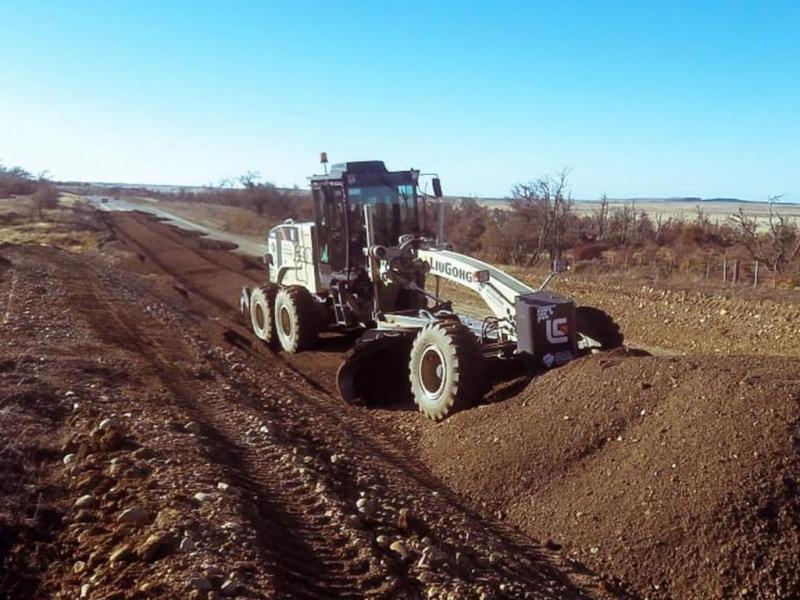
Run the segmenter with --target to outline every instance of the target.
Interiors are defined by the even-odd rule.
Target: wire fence
[[[785,274],[769,267],[758,261],[741,258],[713,257],[681,259],[663,256],[621,255],[610,254],[601,258],[575,262],[575,273],[600,275],[604,273],[629,273],[659,279],[671,278],[680,276],[706,280],[720,284],[734,286],[785,288],[797,288],[800,283],[796,274]]]

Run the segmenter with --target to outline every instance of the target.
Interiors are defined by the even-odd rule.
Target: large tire
[[[597,350],[608,350],[620,347],[624,344],[624,338],[619,326],[612,317],[602,310],[594,307],[582,306],[576,309],[576,328],[578,333],[586,336],[600,343],[601,347]]]
[[[440,420],[455,412],[473,406],[481,397],[484,385],[483,376],[483,361],[478,342],[473,333],[458,321],[443,322],[439,321],[427,325],[417,334],[412,346],[409,365],[411,388],[414,399],[421,413],[434,420]]]
[[[285,288],[280,288],[276,294],[274,315],[278,340],[282,348],[289,353],[297,353],[308,349],[312,347],[319,333],[319,320],[314,301],[309,292],[304,288],[297,286],[292,286]]]
[[[251,294],[249,303],[251,327],[256,337],[262,340],[270,346],[275,346],[277,343],[277,336],[275,324],[275,313],[274,308],[276,295],[278,291],[278,286],[274,284],[269,284],[254,289]]]

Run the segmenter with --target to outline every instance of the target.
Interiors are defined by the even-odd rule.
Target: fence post
[[[733,270],[732,275],[732,285],[735,285],[734,286],[738,283],[739,273],[739,259],[735,259],[734,262]]]
[[[759,263],[758,261],[754,261],[753,283],[754,288],[758,286],[758,273]]]
[[[727,259],[724,259],[723,262],[723,282],[727,282]]]
[[[705,274],[705,278],[708,279],[710,274],[710,261],[707,261],[706,264]]]

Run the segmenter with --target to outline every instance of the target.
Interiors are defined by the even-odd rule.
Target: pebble
[[[112,563],[116,562],[126,560],[131,557],[132,553],[130,544],[122,544],[115,549],[111,554],[108,561]]]
[[[117,424],[116,420],[112,418],[104,418],[98,425],[96,429],[98,431],[104,431],[116,428]]]
[[[66,454],[63,458],[63,465],[67,465],[74,461],[74,460],[76,456],[74,453]]]
[[[202,428],[200,424],[196,422],[192,421],[183,426],[185,430],[195,435],[200,435],[202,432]]]
[[[215,566],[205,566],[203,572],[205,576],[211,579],[216,578],[221,578],[223,573],[221,569]]]
[[[239,583],[232,579],[228,579],[222,584],[220,588],[221,592],[225,595],[235,595],[239,588]]]
[[[117,522],[135,524],[140,525],[150,521],[150,515],[148,511],[142,507],[138,506],[133,506],[123,511],[117,518]]]
[[[198,492],[193,496],[196,501],[202,503],[206,502],[212,499],[212,495],[208,493],[200,492]]]
[[[200,591],[207,591],[211,590],[212,586],[209,580],[205,577],[200,575],[192,576],[188,581],[188,586]]]
[[[131,454],[132,458],[137,459],[135,460],[152,458],[154,456],[154,452],[150,449],[146,447],[140,447]]]
[[[405,542],[399,540],[392,543],[389,547],[392,551],[396,553],[404,560],[408,560],[411,556],[411,552]]]
[[[363,525],[362,519],[358,515],[352,514],[346,517],[344,521],[346,526],[354,528],[361,528]]]
[[[92,495],[85,495],[80,497],[75,501],[74,506],[77,508],[93,508],[98,506],[98,500]]]
[[[179,545],[179,550],[182,552],[191,552],[194,547],[194,542],[192,538],[188,536],[184,536]]]
[[[377,505],[374,500],[369,499],[365,498],[361,498],[356,502],[356,506],[359,512],[366,517],[371,517],[375,515],[377,511]]]
[[[78,523],[86,523],[95,521],[96,519],[95,515],[90,511],[86,509],[80,509],[75,516],[74,521]]]
[[[151,534],[137,549],[136,553],[143,561],[150,562],[156,558],[169,552],[174,548],[175,536],[170,532],[159,532]]]

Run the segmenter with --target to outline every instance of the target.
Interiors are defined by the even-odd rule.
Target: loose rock
[[[190,578],[188,582],[189,587],[191,587],[197,590],[204,592],[211,590],[212,586],[211,582],[204,576],[197,575]]]
[[[109,562],[113,563],[127,560],[132,557],[132,550],[130,544],[122,544],[113,551],[109,557]]]
[[[117,522],[124,523],[128,523],[138,525],[144,524],[150,521],[150,514],[147,510],[140,506],[134,506],[123,511],[117,518]]]
[[[152,561],[167,554],[174,548],[175,542],[175,536],[170,532],[159,532],[150,535],[136,550],[137,556],[142,560],[148,562]]]
[[[87,494],[78,498],[73,505],[77,508],[96,508],[99,504],[97,498],[92,495]]]
[[[202,427],[198,422],[191,421],[184,426],[184,429],[190,433],[195,434],[193,435],[198,435],[202,434]]]
[[[407,560],[411,558],[411,552],[405,542],[399,540],[394,542],[389,546],[390,550],[398,554],[403,560]]]

